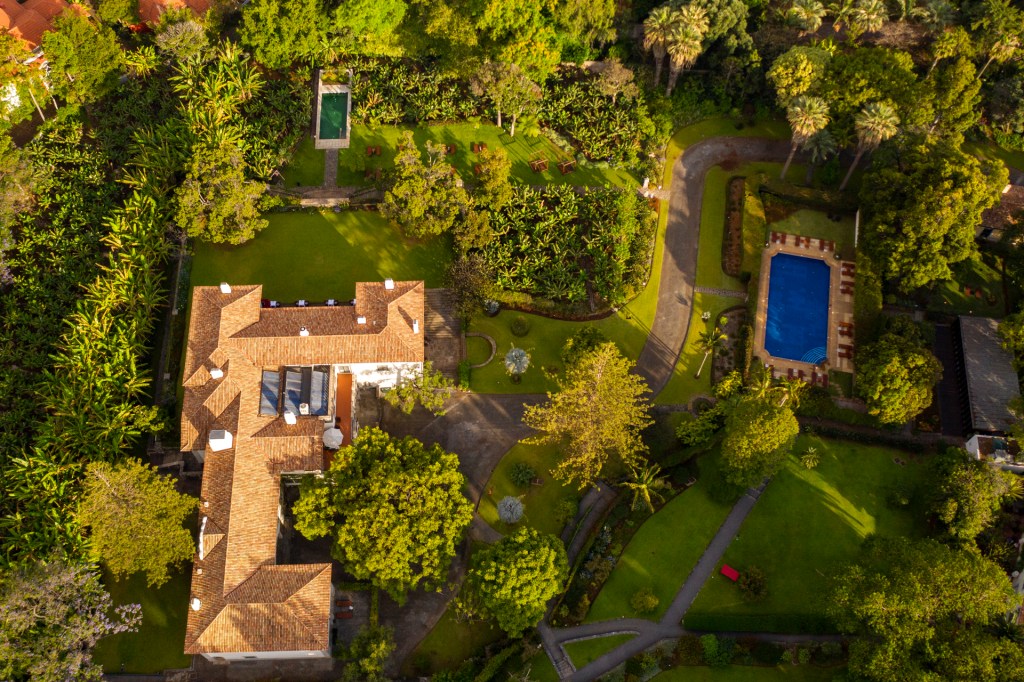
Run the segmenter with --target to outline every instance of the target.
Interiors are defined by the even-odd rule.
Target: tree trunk
[[[791,143],[791,150],[788,156],[783,168],[781,172],[780,179],[784,180],[795,154],[797,148],[797,144],[795,140]]]
[[[936,67],[941,58],[937,57],[936,57],[931,64],[929,69],[926,75],[926,78],[931,75],[931,74]]]
[[[676,84],[679,73],[679,69],[675,69],[670,66],[670,70],[668,84],[666,94],[667,97],[670,97],[674,88]]]
[[[859,147],[854,159],[844,179],[839,187],[839,191],[843,191],[848,183],[863,154],[864,150],[862,147]]]
[[[656,54],[654,55],[655,63],[655,69],[654,84],[656,85],[660,83],[660,76],[662,69],[663,62],[664,56],[660,57]]]
[[[32,90],[32,85],[30,81],[27,88],[31,99],[41,118],[44,123],[46,120],[45,115],[40,107],[36,98]]]
[[[711,352],[711,350],[705,351],[705,353],[701,363],[696,374],[695,373],[695,378],[699,378],[702,371],[704,365],[707,359]]]
[[[977,78],[980,79],[983,74],[987,69],[994,59],[994,56],[990,56],[983,66],[981,70],[977,73]]]
[[[511,118],[510,137],[514,138],[516,125],[517,121],[517,115],[513,114]]]
[[[500,129],[502,126],[502,112],[500,108],[496,107],[497,115],[496,124]]]
[[[809,186],[812,182],[813,177],[813,173],[815,169],[815,163],[808,163],[806,170],[805,177],[805,184]]]

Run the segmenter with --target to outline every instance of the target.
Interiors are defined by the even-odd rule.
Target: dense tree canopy
[[[44,34],[42,41],[50,71],[50,81],[55,92],[73,102],[85,102],[92,101],[110,92],[116,84],[121,64],[121,51],[114,32],[108,27],[98,26],[78,12],[66,11],[54,20],[54,30]]]
[[[478,550],[475,554],[459,599],[460,610],[468,614],[495,619],[500,627],[511,637],[518,637],[526,630],[537,625],[545,613],[548,601],[561,592],[568,573],[568,563],[564,545],[557,536],[540,534],[535,529],[521,528],[513,534],[504,537],[493,546]]]
[[[255,59],[269,68],[278,69],[287,67],[296,61],[308,61],[315,57],[326,38],[324,12],[320,0],[254,0],[244,8],[242,24],[239,29],[239,37],[243,45],[252,52]]]
[[[95,463],[89,466],[79,510],[80,521],[90,528],[90,542],[95,555],[119,579],[140,571],[145,573],[148,585],[158,587],[169,579],[169,567],[178,567],[191,560],[195,549],[191,531],[183,526],[198,506],[196,498],[176,492],[173,479],[158,475],[154,469],[130,458],[121,464]]]
[[[101,584],[99,574],[88,566],[52,561],[46,564],[33,563],[0,575],[0,675],[6,680],[31,680],[41,682],[64,682],[68,680],[101,680],[102,668],[92,661],[92,649],[104,636],[136,630],[141,620],[141,608],[137,603],[113,607],[111,598]]]
[[[742,396],[727,412],[722,450],[727,479],[735,485],[747,487],[759,485],[765,477],[773,475],[790,450],[799,430],[799,426],[790,406],[777,399],[773,391],[763,396],[751,393]]]
[[[900,317],[890,320],[888,328],[878,339],[858,349],[857,358],[857,391],[866,401],[869,412],[885,424],[903,424],[922,412],[931,404],[933,388],[942,376],[942,367],[927,345],[919,328],[909,319]]]
[[[931,511],[942,524],[948,538],[955,543],[965,547],[973,547],[974,539],[994,521],[996,512],[1004,501],[1019,499],[1021,492],[1021,479],[1017,475],[991,466],[985,462],[975,459],[963,450],[951,449],[946,453],[934,459],[933,467],[935,478]]]
[[[427,157],[424,161],[411,133],[407,130],[399,142],[395,176],[380,206],[381,213],[400,226],[406,234],[416,237],[436,236],[450,230],[462,212],[469,209],[469,195],[458,182],[454,170],[446,160],[443,146],[428,141],[426,145]]]
[[[1019,600],[1002,568],[975,553],[950,548],[931,540],[886,539],[875,537],[868,539],[858,560],[839,574],[831,599],[830,612],[842,631],[863,635],[850,646],[850,671],[872,682],[898,682],[931,679],[1005,681],[1019,679],[1024,672],[1024,654],[1018,644],[993,635],[987,627],[998,623]]]
[[[322,478],[310,477],[303,481],[300,498],[295,505],[296,529],[311,539],[330,535],[334,541],[332,553],[359,580],[368,580],[402,603],[408,590],[443,585],[457,543],[472,517],[472,505],[461,492],[465,481],[458,468],[458,458],[435,445],[429,447],[412,438],[394,439],[376,428],[362,428],[355,442],[337,452],[329,469]]]
[[[948,141],[925,142],[914,140],[892,150],[884,159],[877,159],[864,178],[861,195],[865,218],[863,246],[881,267],[883,275],[897,283],[900,289],[908,292],[938,280],[953,278],[950,265],[967,259],[975,253],[974,235],[983,211],[993,205],[1007,181],[1007,171],[1001,163],[981,161]]]

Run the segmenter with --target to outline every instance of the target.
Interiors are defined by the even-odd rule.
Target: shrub
[[[729,665],[732,659],[733,651],[735,645],[734,641],[728,638],[720,638],[713,634],[707,634],[700,637],[700,642],[702,647],[705,663],[711,667],[724,667]]]
[[[768,595],[766,577],[762,569],[756,566],[752,566],[745,570],[741,575],[738,581],[738,585],[745,601],[752,603],[760,602]]]
[[[811,655],[811,649],[804,647],[800,647],[797,652],[798,660],[800,665],[806,665],[810,663]]]
[[[695,635],[685,635],[679,639],[675,651],[675,660],[677,664],[685,666],[695,666],[703,664],[704,660],[701,639]]]
[[[608,340],[604,333],[592,325],[585,325],[567,340],[561,352],[562,363],[568,366],[574,364],[579,358],[593,350]]]
[[[520,521],[524,512],[524,506],[522,502],[518,497],[507,496],[498,502],[497,507],[498,514],[501,521],[507,524],[514,524]]]
[[[513,335],[517,337],[524,337],[530,332],[530,323],[525,317],[520,315],[521,316],[516,316],[510,326],[510,330]]]
[[[573,519],[577,515],[579,504],[574,500],[562,500],[557,504],[555,511],[555,518],[558,523],[564,525]]]
[[[589,596],[587,594],[583,594],[577,603],[572,613],[574,620],[581,621],[585,618],[589,610],[591,604]]]
[[[630,604],[633,611],[639,614],[646,614],[654,612],[657,608],[660,602],[659,598],[653,593],[651,589],[645,587],[635,592],[631,597]]]
[[[470,385],[471,373],[472,369],[471,364],[468,360],[462,360],[458,366],[458,378],[459,388],[463,390],[468,390]]]
[[[841,659],[843,655],[843,648],[841,643],[836,641],[828,641],[822,643],[819,648],[819,655],[822,661],[827,663]]]
[[[816,468],[820,461],[820,456],[815,447],[808,447],[800,459],[802,465],[809,470]]]
[[[536,471],[531,466],[525,462],[517,462],[510,468],[509,477],[513,484],[521,488],[529,486],[532,480],[536,475]]]

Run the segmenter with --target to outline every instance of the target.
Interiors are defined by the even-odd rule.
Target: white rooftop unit
[[[220,290],[222,294],[230,294],[232,291],[230,284],[226,282],[222,282],[220,285]]]
[[[310,414],[310,408],[308,403],[299,403],[299,411],[300,415],[307,416]]]
[[[395,283],[392,278],[388,278],[384,280],[384,286],[386,290],[393,290],[395,287]]]
[[[299,331],[299,335],[303,337],[308,337],[309,335],[309,330],[304,326],[302,326]]]
[[[357,318],[357,324],[363,325],[366,324],[366,319],[364,316],[360,316],[358,317]]]
[[[233,438],[231,433],[222,429],[210,430],[208,446],[211,451],[216,452],[229,449],[233,446]]]
[[[418,319],[413,321],[412,328],[414,334],[419,334],[420,328],[419,324],[419,320]]]
[[[223,378],[224,374],[223,370],[219,368],[214,368],[209,371],[211,379],[219,379]]]
[[[285,411],[283,416],[286,424],[291,425],[295,425],[297,422],[296,415],[289,411]]]

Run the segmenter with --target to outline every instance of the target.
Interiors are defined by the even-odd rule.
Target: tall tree
[[[806,33],[814,33],[819,29],[827,12],[823,4],[820,0],[794,0],[786,13],[786,19]]]
[[[814,95],[819,92],[825,76],[830,57],[827,51],[819,47],[798,46],[791,48],[777,58],[767,74],[768,80],[775,89],[779,106],[786,108],[795,97],[803,95]]]
[[[901,317],[892,319],[887,330],[875,341],[859,348],[857,355],[857,391],[866,401],[869,413],[878,417],[881,422],[888,424],[904,424],[931,405],[933,388],[942,375],[942,366],[926,345],[920,331],[912,321]]]
[[[261,217],[266,186],[262,183],[248,179],[245,174],[246,164],[237,140],[226,139],[216,146],[199,145],[195,148],[184,179],[175,194],[177,206],[175,221],[189,236],[216,243],[242,244],[268,225],[267,220]]]
[[[599,475],[612,455],[627,465],[635,464],[645,447],[639,433],[652,422],[648,415],[649,406],[644,394],[649,391],[644,380],[630,371],[634,364],[623,357],[614,343],[604,343],[567,368],[565,377],[559,380],[559,391],[548,394],[548,399],[544,404],[526,407],[523,423],[541,432],[527,441],[535,443],[560,443],[564,445],[564,458],[554,471],[556,477],[566,482],[574,482],[581,489],[591,484]]]
[[[911,142],[894,157],[888,157],[865,174],[861,196],[864,215],[864,247],[885,277],[896,282],[902,291],[909,292],[933,281],[952,278],[950,265],[970,258],[976,251],[974,236],[983,211],[993,205],[1007,181],[1007,171],[1002,163],[981,160],[960,150],[956,140],[936,140],[925,143]]]
[[[503,147],[497,147],[493,149],[488,148],[479,153],[478,158],[477,184],[473,190],[474,199],[478,205],[492,211],[501,210],[512,198],[512,188],[510,183],[511,161]]]
[[[708,24],[707,14],[704,10],[694,5],[686,5],[675,13],[675,24],[669,34],[666,48],[669,58],[669,79],[666,93],[669,97],[674,88],[681,70],[690,68],[701,54],[703,37],[707,30]]]
[[[597,87],[601,94],[612,97],[613,104],[617,103],[617,98],[620,94],[627,100],[634,100],[640,93],[639,88],[634,82],[634,72],[627,67],[616,57],[610,57],[604,61],[604,65],[597,78]]]
[[[884,0],[857,0],[854,7],[851,24],[850,23],[851,34],[858,35],[867,32],[879,31],[888,19],[888,9]]]
[[[54,20],[54,30],[44,33],[42,40],[50,71],[50,81],[55,93],[71,102],[84,103],[96,100],[110,92],[116,85],[121,66],[121,51],[116,37],[109,27],[99,26],[77,12],[68,9]]]
[[[1004,63],[1013,58],[1020,49],[1024,27],[1024,13],[1012,4],[1011,0],[983,0],[983,17],[972,25],[972,29],[978,33],[980,53],[987,58],[977,74],[979,79],[993,62]]]
[[[855,125],[858,141],[855,157],[839,188],[840,191],[844,190],[860,160],[865,152],[876,148],[884,141],[896,135],[899,128],[899,117],[891,106],[883,102],[875,102],[867,105],[855,118]]]
[[[295,503],[296,529],[309,539],[330,536],[334,541],[332,553],[352,575],[385,590],[399,603],[403,603],[408,589],[437,587],[444,583],[457,544],[472,518],[473,506],[461,492],[466,480],[458,469],[458,457],[435,445],[429,447],[412,438],[396,439],[373,427],[363,427],[354,443],[339,450],[322,478],[309,477],[303,481],[299,500]]]
[[[723,345],[728,338],[721,328],[723,322],[719,321],[710,329],[699,333],[698,340],[698,347],[704,354],[701,362],[695,375],[695,378],[699,378],[707,359],[712,353]],[[723,317],[722,320],[728,319]]]
[[[810,184],[814,169],[822,164],[838,152],[838,146],[834,137],[826,128],[809,137],[804,143],[803,150],[810,154],[811,163],[808,165],[805,183]]]
[[[341,678],[341,682],[385,682],[389,679],[384,675],[384,668],[388,658],[395,649],[394,632],[392,627],[369,624],[361,627],[349,645],[342,648],[341,657],[347,662]]]
[[[94,463],[88,467],[79,509],[79,521],[90,529],[91,547],[96,556],[119,579],[137,572],[145,572],[149,587],[158,587],[169,579],[169,567],[179,567],[191,560],[195,550],[191,532],[183,524],[197,508],[197,499],[176,491],[172,479],[158,475],[155,469],[132,458],[118,464]]]
[[[97,13],[102,20],[107,23],[115,23],[132,24],[138,21],[138,0],[97,0]]]
[[[760,398],[755,394],[749,394],[740,398],[727,414],[722,449],[723,460],[726,466],[726,479],[737,486],[750,487],[758,485],[766,477],[774,474],[791,449],[800,428],[789,405],[781,405],[769,395]]]
[[[519,117],[535,113],[539,105],[541,94],[539,86],[515,64],[492,62],[487,62],[479,70],[471,81],[472,91],[478,96],[487,98],[495,109],[497,126],[502,128],[503,114],[507,114],[511,119],[510,136],[514,138],[516,125]]]
[[[254,0],[243,9],[241,25],[239,29],[239,40],[253,55],[258,62],[271,69],[285,69],[297,61],[308,61],[319,53],[319,47],[324,38],[326,18],[320,0]]]
[[[11,569],[0,577],[0,675],[5,680],[30,680],[42,682],[64,682],[68,680],[101,680],[102,667],[92,662],[92,650],[103,637],[123,632],[136,632],[142,617],[140,604],[129,604],[113,607],[111,597],[102,586],[98,573],[90,567],[55,560],[45,564],[33,563]]]
[[[399,408],[404,414],[410,414],[418,403],[435,415],[444,415],[444,403],[450,398],[454,390],[454,383],[438,370],[434,370],[430,361],[425,361],[422,370],[405,373],[401,373],[394,387],[384,392],[383,397],[388,404]]]
[[[936,116],[929,128],[929,134],[936,133],[945,135],[962,134],[975,126],[981,117],[981,81],[976,78],[973,64],[964,56],[950,63],[944,65],[931,76],[933,104]]]
[[[461,213],[469,209],[469,194],[457,183],[458,176],[445,159],[444,148],[427,141],[427,161],[423,160],[410,131],[406,131],[399,141],[395,164],[395,176],[379,208],[383,215],[400,226],[406,234],[415,237],[427,237],[439,235],[451,229]]]
[[[975,553],[953,549],[930,540],[889,539],[873,536],[867,540],[858,560],[839,574],[828,610],[842,632],[861,635],[850,646],[849,668],[854,675],[875,682],[902,682],[906,680],[1018,680],[1023,656],[1019,645],[990,634],[990,629],[1020,602],[1002,568]]]
[[[588,47],[597,42],[598,47],[615,40],[616,34],[614,24],[616,5],[615,0],[561,0],[553,4],[552,11],[553,17],[566,33]]]
[[[643,26],[643,43],[644,49],[652,53],[655,63],[655,71],[654,80],[655,84],[660,83],[660,76],[669,43],[669,38],[676,23],[672,8],[667,5],[662,5],[655,8],[645,20]]]
[[[800,96],[793,99],[787,109],[787,119],[792,130],[791,150],[783,167],[780,177],[784,179],[798,147],[805,145],[808,140],[826,127],[829,121],[828,105],[823,98],[810,96]]]
[[[964,28],[958,26],[945,31],[936,37],[932,45],[932,51],[933,59],[929,67],[928,74],[931,74],[941,60],[953,57],[969,57],[973,52],[973,46],[970,35]]]
[[[948,538],[962,547],[972,548],[978,535],[994,522],[996,512],[1004,502],[1020,499],[1022,488],[1021,478],[1011,472],[1003,471],[973,457],[963,450],[951,448],[943,455],[933,458],[934,481],[930,488],[934,491],[930,510],[942,524]]]
[[[630,476],[618,485],[633,493],[631,508],[635,510],[639,509],[641,502],[653,514],[655,510],[652,499],[664,500],[660,491],[671,488],[666,478],[661,475],[660,465],[652,464],[642,464],[630,468]]]
[[[502,629],[513,638],[521,636],[524,631],[537,625],[543,617],[549,601],[563,590],[568,573],[568,560],[563,542],[555,535],[543,535],[531,528],[521,528],[513,534],[506,536],[492,546],[476,551],[458,600],[458,610],[468,616],[487,617],[494,618]]]

